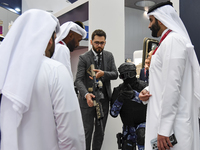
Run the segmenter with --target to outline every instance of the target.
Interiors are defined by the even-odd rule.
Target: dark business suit
[[[145,73],[145,68],[142,68],[140,72],[140,78],[139,79],[148,83],[149,75],[149,70],[146,70],[146,76]]]
[[[88,77],[90,76],[87,72],[87,70],[90,66],[91,64],[95,64],[94,59],[94,54],[91,50],[79,56],[79,60],[77,72],[76,77],[75,84],[80,93],[80,95],[79,99],[82,115],[84,126],[86,138],[86,150],[90,150],[90,146],[93,130],[94,123],[94,119],[96,115],[95,107],[89,107],[85,98],[85,96],[88,92],[88,88],[92,87],[93,85],[93,81]],[[100,69],[104,71],[104,75],[101,79],[103,83],[103,89],[104,99],[102,100],[101,101],[104,113],[103,124],[105,130],[106,123],[108,114],[109,106],[109,101],[112,95],[111,88],[110,80],[114,80],[118,78],[118,73],[115,65],[114,58],[111,52],[110,52],[103,50],[102,57],[102,64]],[[93,138],[92,150],[100,150],[103,141],[103,137],[100,126],[95,121],[95,130]]]

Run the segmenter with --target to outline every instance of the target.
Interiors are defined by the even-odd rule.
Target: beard
[[[67,43],[67,47],[69,48],[70,52],[73,52],[76,47],[77,47],[76,44],[74,37],[70,42]]]
[[[155,22],[150,29],[151,29],[152,33],[153,38],[154,37],[158,37],[157,34],[160,29],[160,25],[159,27],[158,22],[157,19]]]
[[[103,51],[104,47],[102,48],[103,47],[99,47],[95,48],[93,44],[92,46],[93,50],[98,54],[99,54]]]

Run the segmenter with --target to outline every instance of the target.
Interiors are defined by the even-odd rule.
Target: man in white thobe
[[[73,52],[74,49],[79,46],[79,42],[86,37],[86,32],[84,28],[84,25],[82,25],[82,27],[78,24],[71,21],[65,23],[60,27],[60,31],[57,35],[57,37],[55,41],[56,45],[55,46],[55,52],[53,56],[52,55],[52,59],[56,60],[62,63],[66,66],[70,73],[73,80],[73,75],[72,75],[70,57],[70,52]]]
[[[59,24],[57,19],[49,13],[41,10],[33,9],[27,11],[17,18],[12,27],[6,36],[0,47],[0,67],[1,71],[0,80],[0,91],[3,95],[1,105],[1,125],[2,141],[1,146],[2,150],[81,150],[85,150],[85,138],[79,105],[73,86],[73,80],[70,79],[70,73],[63,64],[49,58],[53,55],[55,43],[55,32],[59,31]]]
[[[145,138],[145,150],[152,150],[151,140],[157,138],[158,149],[161,150],[169,149],[174,150],[199,150],[200,148],[199,139],[198,108],[200,97],[200,92],[198,84],[200,81],[199,71],[200,72],[199,66],[194,49],[184,25],[173,7],[171,2],[167,1],[156,5],[149,9],[148,14],[150,22],[149,27],[152,31],[152,36],[157,37],[161,36],[159,47],[154,52],[151,59],[150,70],[149,87],[140,93],[140,99],[148,102]],[[178,143],[173,146],[169,140],[169,136],[173,134],[175,134]]]

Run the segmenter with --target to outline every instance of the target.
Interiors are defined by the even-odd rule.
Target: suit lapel
[[[106,53],[103,49],[103,55],[102,53],[103,57],[102,55],[103,63],[103,65],[104,69],[102,70],[106,71],[107,70],[107,66],[108,64],[106,62],[107,58]],[[94,53],[93,55],[92,48],[89,53],[90,57],[89,58],[90,65],[93,64],[95,65],[94,58]]]
[[[95,66],[94,59],[94,55],[92,51],[92,48],[89,53],[90,57],[89,55],[89,63],[90,61],[89,65],[94,64]],[[88,58],[87,57],[87,59],[88,59]]]
[[[106,63],[107,57],[104,50],[103,51],[103,59],[102,57],[103,61],[104,71],[108,70],[106,69],[108,64]]]

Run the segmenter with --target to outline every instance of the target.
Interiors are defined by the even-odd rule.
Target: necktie
[[[100,69],[100,65],[101,63],[100,64],[101,60],[101,56],[102,55],[98,54],[98,69]]]

